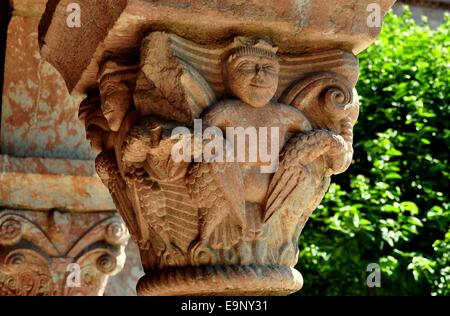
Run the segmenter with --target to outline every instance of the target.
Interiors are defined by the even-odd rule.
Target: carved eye
[[[245,61],[238,64],[237,69],[240,71],[251,71],[255,69],[255,64],[251,62],[247,61]]]
[[[262,66],[264,67],[263,68],[265,72],[272,73],[276,73],[276,69],[274,65],[270,64],[266,64]]]

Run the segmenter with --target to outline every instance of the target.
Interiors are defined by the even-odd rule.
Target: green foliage
[[[450,15],[439,29],[431,30],[427,24],[417,26],[411,18],[411,12],[407,9],[401,18],[388,13],[380,39],[360,56],[361,76],[357,88],[361,98],[361,114],[355,130],[355,161],[349,171],[335,178],[321,206],[315,211],[300,238],[300,255],[298,267],[306,280],[301,295],[450,295],[450,209],[448,200],[450,171],[449,161],[450,135]],[[367,288],[366,281],[368,275],[367,266],[371,263],[378,263],[381,268],[381,288]]]

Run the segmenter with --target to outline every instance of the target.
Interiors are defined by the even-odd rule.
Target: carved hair
[[[278,47],[271,44],[267,41],[259,38],[254,38],[236,37],[234,41],[236,48],[233,49],[227,61],[230,62],[237,58],[241,56],[256,56],[268,58],[272,59],[276,59],[277,55]]]

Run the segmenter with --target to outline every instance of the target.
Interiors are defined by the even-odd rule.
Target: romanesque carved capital
[[[125,259],[124,249],[129,239],[128,231],[119,216],[111,212],[76,214],[57,211],[43,212],[4,209],[0,211],[0,296],[8,295],[15,296],[45,296],[102,295],[109,276],[115,275],[122,269]]]
[[[324,0],[250,1],[240,2],[232,1],[210,2],[191,0],[185,6],[173,1],[129,1],[122,6],[106,6],[108,14],[103,20],[99,30],[84,29],[58,38],[56,31],[60,25],[62,4],[46,14],[41,25],[42,52],[64,75],[70,90],[87,95],[79,111],[93,146],[100,151],[96,161],[97,172],[110,193],[132,236],[139,246],[145,274],[137,286],[140,295],[238,295],[287,294],[299,290],[303,283],[301,274],[293,268],[298,260],[298,239],[306,222],[327,191],[332,175],[344,172],[351,164],[353,152],[353,128],[359,113],[359,102],[355,87],[358,75],[358,61],[356,55],[374,40],[381,29],[367,26],[367,1],[338,0],[332,8],[343,8],[338,16]],[[75,56],[62,57],[61,47],[69,48],[69,54],[83,56],[82,62],[74,65]],[[385,13],[394,1],[381,0],[379,13]],[[85,0],[82,5],[93,9],[89,14],[100,16]],[[92,34],[89,42],[85,40],[86,34]],[[86,44],[81,52],[80,43]]]
[[[359,103],[354,88],[357,76],[357,59],[353,54],[338,50],[334,50],[299,56],[283,55],[268,39],[239,37],[215,47],[197,44],[170,33],[152,32],[142,42],[138,68],[133,57],[128,65],[104,61],[111,66],[106,77],[100,70],[97,93],[92,90],[81,106],[80,118],[84,119],[89,137],[101,151],[96,161],[97,172],[110,191],[119,211],[140,247],[142,262],[147,274],[137,286],[140,294],[256,294],[284,294],[294,292],[302,286],[302,277],[294,268],[298,254],[297,240],[305,223],[326,192],[332,175],[344,172],[349,166],[352,156],[353,126],[358,115]],[[250,129],[256,132],[257,157],[251,161],[246,138]],[[261,153],[263,147],[272,160],[262,160]],[[230,128],[234,129],[235,135],[227,135]],[[181,128],[185,133],[176,133]]]

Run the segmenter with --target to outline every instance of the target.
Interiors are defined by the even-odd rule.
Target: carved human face
[[[104,116],[108,123],[110,129],[115,132],[119,130],[122,123],[131,106],[132,102],[132,94],[129,87],[123,82],[118,81],[109,79],[101,83],[100,89],[100,93],[102,102],[101,108]]]
[[[278,61],[274,58],[255,56],[238,56],[227,63],[228,81],[229,87],[234,95],[251,106],[258,108],[267,105],[277,91],[278,83],[279,66]]]

